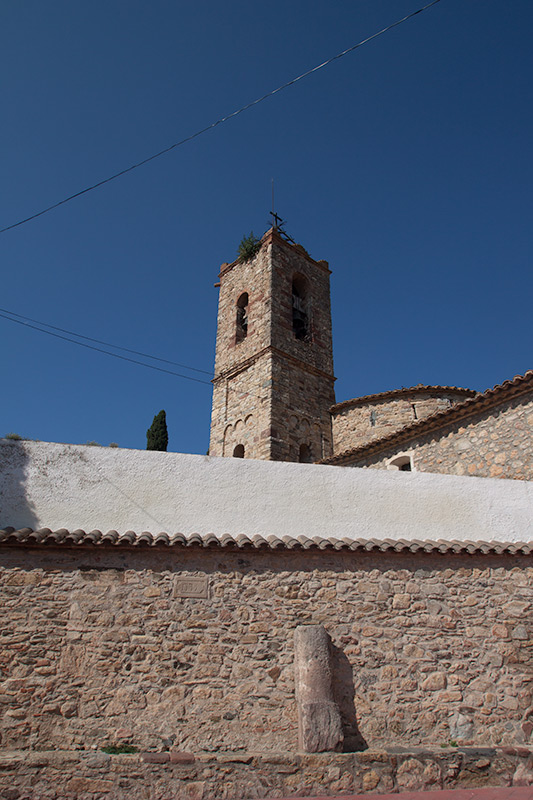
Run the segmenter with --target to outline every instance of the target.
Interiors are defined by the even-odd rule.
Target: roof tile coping
[[[121,534],[114,530],[103,533],[98,530],[89,531],[60,529],[53,531],[47,527],[36,530],[29,528],[15,529],[11,526],[0,530],[0,546],[15,547],[55,546],[68,547],[189,547],[210,548],[286,550],[330,549],[334,550],[416,552],[504,554],[533,554],[533,542],[515,542],[456,540],[427,540],[343,538],[328,537],[280,536],[213,534],[157,533],[127,531]]]
[[[337,454],[321,460],[315,463],[329,465],[340,465],[345,464],[356,457],[378,453],[394,444],[404,443],[413,438],[436,430],[450,423],[473,415],[482,409],[490,408],[510,398],[533,390],[533,370],[528,370],[523,375],[519,375],[489,389],[482,393],[478,393],[451,407],[442,411],[438,411],[399,430],[380,438],[371,441],[358,447],[349,449]]]
[[[374,401],[379,401],[388,398],[393,398],[418,394],[426,394],[439,395],[451,393],[463,395],[465,398],[474,397],[480,394],[477,390],[452,386],[428,385],[418,384],[415,386],[389,390],[383,392],[371,394],[351,399],[334,404],[330,408],[330,413],[335,413],[346,408],[368,404]]]

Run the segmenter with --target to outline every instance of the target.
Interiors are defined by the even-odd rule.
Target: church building
[[[327,261],[313,259],[301,245],[291,242],[277,226],[266,232],[252,255],[221,266],[218,286],[220,290],[210,446],[209,455],[297,462],[319,462],[324,464],[533,480],[533,371],[481,393],[466,388],[421,385],[392,390],[335,403],[329,278],[330,270]]]
[[[274,226],[246,258],[221,266],[210,456],[29,441],[0,440],[0,599],[5,624],[0,632],[0,798],[179,798],[191,800],[325,796],[481,787],[533,787],[533,576],[532,371],[481,394],[464,388],[419,385],[335,403],[328,263],[316,260]]]

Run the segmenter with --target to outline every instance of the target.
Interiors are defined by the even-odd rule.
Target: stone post
[[[306,625],[295,628],[295,689],[298,708],[299,730],[299,749],[305,752],[337,751],[342,749],[343,734],[339,709],[333,695],[332,674],[330,650],[330,638],[323,625]]]

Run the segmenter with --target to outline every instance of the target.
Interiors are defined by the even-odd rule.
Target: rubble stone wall
[[[294,694],[294,629],[301,624],[323,624],[334,642],[334,688],[341,713],[346,748],[432,744],[528,745],[533,729],[533,702],[531,697],[533,568],[530,556],[300,550],[245,550],[213,548],[39,547],[4,546],[0,551],[3,622],[0,633],[0,734],[3,749],[89,749],[125,742],[147,751],[190,751],[194,753],[289,752],[297,750],[297,712]]]
[[[415,392],[411,395],[403,394],[399,397],[378,399],[367,403],[356,402],[333,409],[332,418],[334,449],[335,454],[354,448],[389,435],[403,428],[464,400],[466,394],[449,392],[440,394]]]
[[[520,396],[495,408],[479,413],[474,417],[447,426],[434,432],[384,450],[378,454],[355,459],[351,466],[384,469],[391,458],[404,451],[412,452],[413,469],[422,472],[445,473],[449,474],[533,481],[533,398]]]
[[[99,751],[11,752],[0,754],[0,796],[8,800],[93,800],[97,797],[118,800],[168,800],[173,797],[188,800],[240,800],[253,797],[284,797],[354,793],[395,792],[483,787],[524,787],[533,785],[533,754],[530,748],[497,748],[423,749],[412,751],[399,748],[396,752],[374,751],[352,754],[333,753],[306,755],[284,752],[262,755],[246,752],[239,755],[198,755],[178,752],[111,756]],[[531,797],[526,788],[519,797]]]

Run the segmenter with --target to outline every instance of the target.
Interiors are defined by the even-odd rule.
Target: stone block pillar
[[[330,646],[330,637],[322,625],[306,625],[295,628],[295,686],[299,724],[299,749],[306,752],[338,751],[342,749],[343,735],[340,712],[337,704],[334,699]]]

